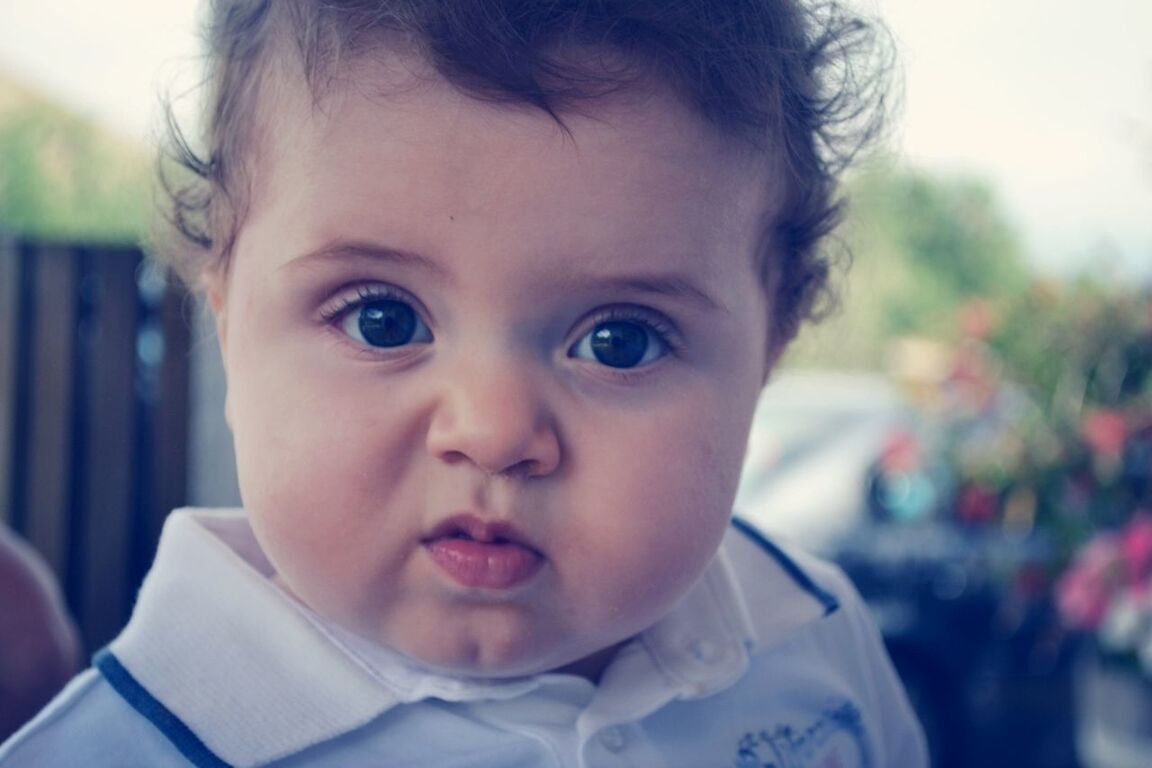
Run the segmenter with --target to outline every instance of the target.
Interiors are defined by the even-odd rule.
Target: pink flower
[[[1058,583],[1056,589],[1057,606],[1065,623],[1075,629],[1096,631],[1123,594],[1135,605],[1152,605],[1152,576],[1152,514],[1142,512],[1136,514],[1124,528],[1117,532],[1102,533],[1085,544],[1077,554],[1071,566]]]
[[[1128,577],[1128,584],[1137,591],[1149,590],[1152,579],[1152,514],[1138,513],[1124,529],[1121,534],[1121,547]]]
[[[1124,571],[1119,539],[1115,534],[1102,534],[1088,542],[1077,555],[1071,567],[1061,578],[1056,587],[1057,606],[1064,622],[1072,628],[1093,631],[1098,628],[1109,608],[1114,597],[1124,582]]]

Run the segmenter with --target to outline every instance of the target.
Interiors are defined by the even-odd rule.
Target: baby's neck
[[[552,671],[556,673],[570,674],[585,678],[595,685],[598,685],[602,674],[618,651],[628,640],[625,640],[596,652]]]

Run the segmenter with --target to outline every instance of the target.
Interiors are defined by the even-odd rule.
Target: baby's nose
[[[560,462],[561,448],[555,415],[548,406],[538,378],[530,367],[511,360],[489,360],[461,367],[445,385],[428,429],[427,447],[432,454],[448,463],[469,462],[490,475],[502,474],[535,477],[551,474]]]

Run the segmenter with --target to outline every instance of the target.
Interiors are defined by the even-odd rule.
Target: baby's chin
[[[495,649],[482,643],[468,642],[447,648],[441,647],[434,652],[426,647],[402,650],[383,646],[399,653],[413,663],[433,673],[451,677],[493,681],[510,680],[546,673],[571,674],[596,682],[604,668],[618,649],[620,644],[594,651],[590,654],[575,657],[542,651],[513,653],[504,648]]]
[[[305,606],[319,616],[387,653],[396,654],[409,663],[430,673],[451,677],[493,681],[517,679],[544,673],[569,674],[597,682],[604,669],[627,639],[583,648],[573,646],[564,633],[549,632],[542,636],[516,621],[509,625],[498,623],[462,631],[435,624],[419,632],[409,619],[394,617],[374,625],[338,615],[299,594],[280,573],[271,576],[272,582],[289,597]],[[396,627],[407,629],[397,636]]]

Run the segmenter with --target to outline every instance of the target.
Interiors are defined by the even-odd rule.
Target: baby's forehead
[[[464,148],[478,154],[496,154],[510,171],[522,163],[545,160],[545,155],[570,155],[586,165],[594,163],[602,153],[614,153],[621,164],[618,175],[623,184],[629,174],[643,175],[658,164],[687,183],[700,176],[704,165],[723,165],[734,178],[746,176],[753,157],[691,112],[669,92],[656,89],[641,93],[616,93],[561,113],[550,114],[531,105],[483,100],[464,92],[434,73],[421,72],[397,89],[393,70],[378,78],[369,70],[333,86],[317,105],[306,107],[304,114],[286,115],[288,124],[307,134],[310,150],[323,150],[334,142],[360,141],[363,156],[370,156],[373,143],[392,142],[402,145],[397,150],[426,148],[423,159],[430,162],[458,160]],[[659,195],[660,189],[652,188],[651,195]]]
[[[469,91],[446,79],[424,58],[410,50],[381,48],[347,62],[318,82],[305,76],[299,63],[276,68],[269,98],[261,105],[264,125],[276,127],[265,131],[265,146],[277,155],[276,162],[305,163],[328,154],[333,144],[354,138],[361,142],[396,141],[411,146],[431,147],[422,160],[433,164],[450,159],[436,150],[468,145],[475,153],[502,153],[510,164],[555,152],[588,156],[611,149],[621,161],[620,173],[639,172],[656,160],[685,174],[699,174],[701,163],[720,164],[731,170],[732,183],[744,184],[750,173],[758,175],[760,189],[768,194],[759,204],[766,209],[775,203],[772,169],[777,158],[724,133],[700,116],[664,82],[651,76],[597,97],[574,102],[560,112],[521,101],[499,100]],[[656,187],[649,192],[654,199],[662,191]]]
[[[266,107],[274,111],[291,111],[307,104],[314,119],[322,119],[339,110],[342,103],[357,99],[376,100],[398,114],[426,107],[431,94],[445,107],[464,111],[484,107],[490,114],[508,117],[519,115],[528,121],[547,115],[562,134],[571,120],[587,119],[598,120],[626,118],[630,122],[642,123],[650,142],[658,142],[670,134],[692,134],[696,140],[745,152],[750,156],[763,154],[760,147],[723,131],[693,108],[668,81],[650,67],[639,63],[634,74],[619,75],[619,83],[588,95],[547,103],[534,99],[531,93],[500,92],[494,88],[463,82],[441,72],[433,62],[409,44],[385,42],[348,59],[330,64],[320,72],[305,73],[298,52],[279,53],[269,81],[272,98]],[[621,58],[611,50],[600,52],[584,49],[578,55],[580,59]]]

